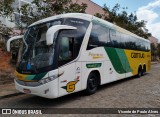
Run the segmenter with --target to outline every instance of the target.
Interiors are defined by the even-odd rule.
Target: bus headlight
[[[53,76],[51,76],[46,78],[42,78],[42,79],[38,81],[39,83],[44,84],[54,80],[59,76],[55,75]]]

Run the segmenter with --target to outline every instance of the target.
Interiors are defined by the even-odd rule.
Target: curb
[[[16,92],[18,93],[15,93],[2,96],[0,96],[0,99],[9,98],[15,96],[21,95],[25,93]]]

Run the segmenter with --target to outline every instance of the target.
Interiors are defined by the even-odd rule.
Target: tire
[[[137,77],[140,78],[141,77],[143,73],[141,72],[143,71],[140,66],[138,69],[138,72]]]
[[[87,87],[85,91],[87,95],[89,95],[94,94],[97,90],[98,86],[98,82],[97,75],[94,73],[90,73],[90,75],[88,77],[87,83]]]
[[[146,73],[146,66],[144,66],[143,69],[143,75],[147,74]]]
[[[144,76],[144,72],[145,73],[143,68],[141,71],[141,76]]]

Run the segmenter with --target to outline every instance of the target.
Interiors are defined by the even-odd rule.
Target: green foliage
[[[23,31],[28,25],[32,24],[32,23],[37,21],[54,15],[66,13],[77,12],[81,13],[85,13],[85,11],[87,7],[87,5],[83,3],[81,4],[73,3],[72,0],[33,0],[33,1],[30,6],[30,4],[24,4],[20,9],[16,9],[23,15],[21,15],[19,24],[17,24],[18,28],[22,31],[20,32],[23,33]],[[2,0],[4,1],[0,1],[0,16],[7,17],[11,16],[11,15],[13,12],[12,3],[16,1],[14,0]],[[22,43],[20,40],[16,40],[11,43],[11,47],[12,53],[17,53],[14,55],[18,55],[18,51],[20,46]],[[0,27],[0,32],[3,32],[3,35],[11,35],[8,33],[12,31],[12,29],[5,26],[1,24]],[[5,44],[1,44],[2,46]]]
[[[103,16],[103,15],[99,13],[95,13],[97,14],[93,15],[99,18],[102,18]]]
[[[10,32],[12,32],[12,28],[8,27],[7,27],[1,23],[1,20],[0,23],[0,31],[2,35],[10,35]]]
[[[157,48],[158,57],[160,58],[160,43],[158,43]]]
[[[85,13],[86,7],[87,9],[87,4],[83,3],[80,5],[76,3],[71,3],[67,12],[70,13],[77,13],[75,12],[80,13]]]
[[[46,1],[38,0],[33,0],[32,4],[33,4],[34,8],[31,8],[29,4],[24,4],[26,5],[21,6],[21,9],[19,9],[23,15],[21,18],[22,22],[26,24],[27,24],[27,26],[33,23],[34,22],[44,18],[48,18],[47,17],[59,14],[75,12],[85,13],[85,9],[87,8],[87,5],[83,3],[80,5],[76,3],[73,3],[72,0],[44,0]]]
[[[0,16],[6,17],[10,16],[13,12],[12,3],[15,1],[13,0],[1,0],[0,3]]]
[[[104,4],[104,8],[102,9],[106,12],[103,14],[98,14],[98,16],[99,16],[110,22],[115,24],[137,35],[146,39],[151,36],[151,33],[148,33],[146,28],[146,22],[142,20],[143,21],[138,21],[136,15],[132,13],[130,14],[128,14],[126,10],[129,8],[125,7],[127,8],[121,8],[119,4],[117,4],[111,9]],[[97,14],[94,15],[97,16]],[[120,11],[121,9],[121,13]]]
[[[151,47],[152,55],[156,55],[157,51],[156,53],[157,49],[154,43],[151,43]]]
[[[160,50],[160,45],[159,43],[156,47],[154,43],[151,43],[151,49],[152,61],[156,61],[158,56],[159,58],[160,56],[160,52],[159,54]]]
[[[0,3],[0,17],[6,17],[4,18],[9,17],[12,15],[13,11],[12,4],[14,1],[15,0],[1,0]],[[6,26],[7,25],[2,24],[1,20],[0,22],[0,31],[2,35],[10,35],[10,32],[12,32],[12,29],[11,28]]]

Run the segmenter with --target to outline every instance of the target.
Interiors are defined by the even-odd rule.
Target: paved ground
[[[80,92],[76,93],[56,99],[47,99],[39,97],[26,94],[12,97],[8,98],[0,99],[0,107],[3,108],[23,108],[27,107],[30,108],[30,107],[34,108],[39,107],[44,107],[47,112],[47,108],[53,107],[54,108],[150,108],[148,107],[155,108],[159,108],[160,106],[160,63],[152,65],[152,70],[144,76],[140,78],[130,78],[119,81],[101,86],[97,92],[98,93],[89,96],[85,96],[83,92]]]
[[[0,98],[3,97],[1,98],[5,97],[9,97],[16,94],[20,94],[19,93],[15,88],[15,86],[13,82],[12,84],[10,84],[0,85]]]

